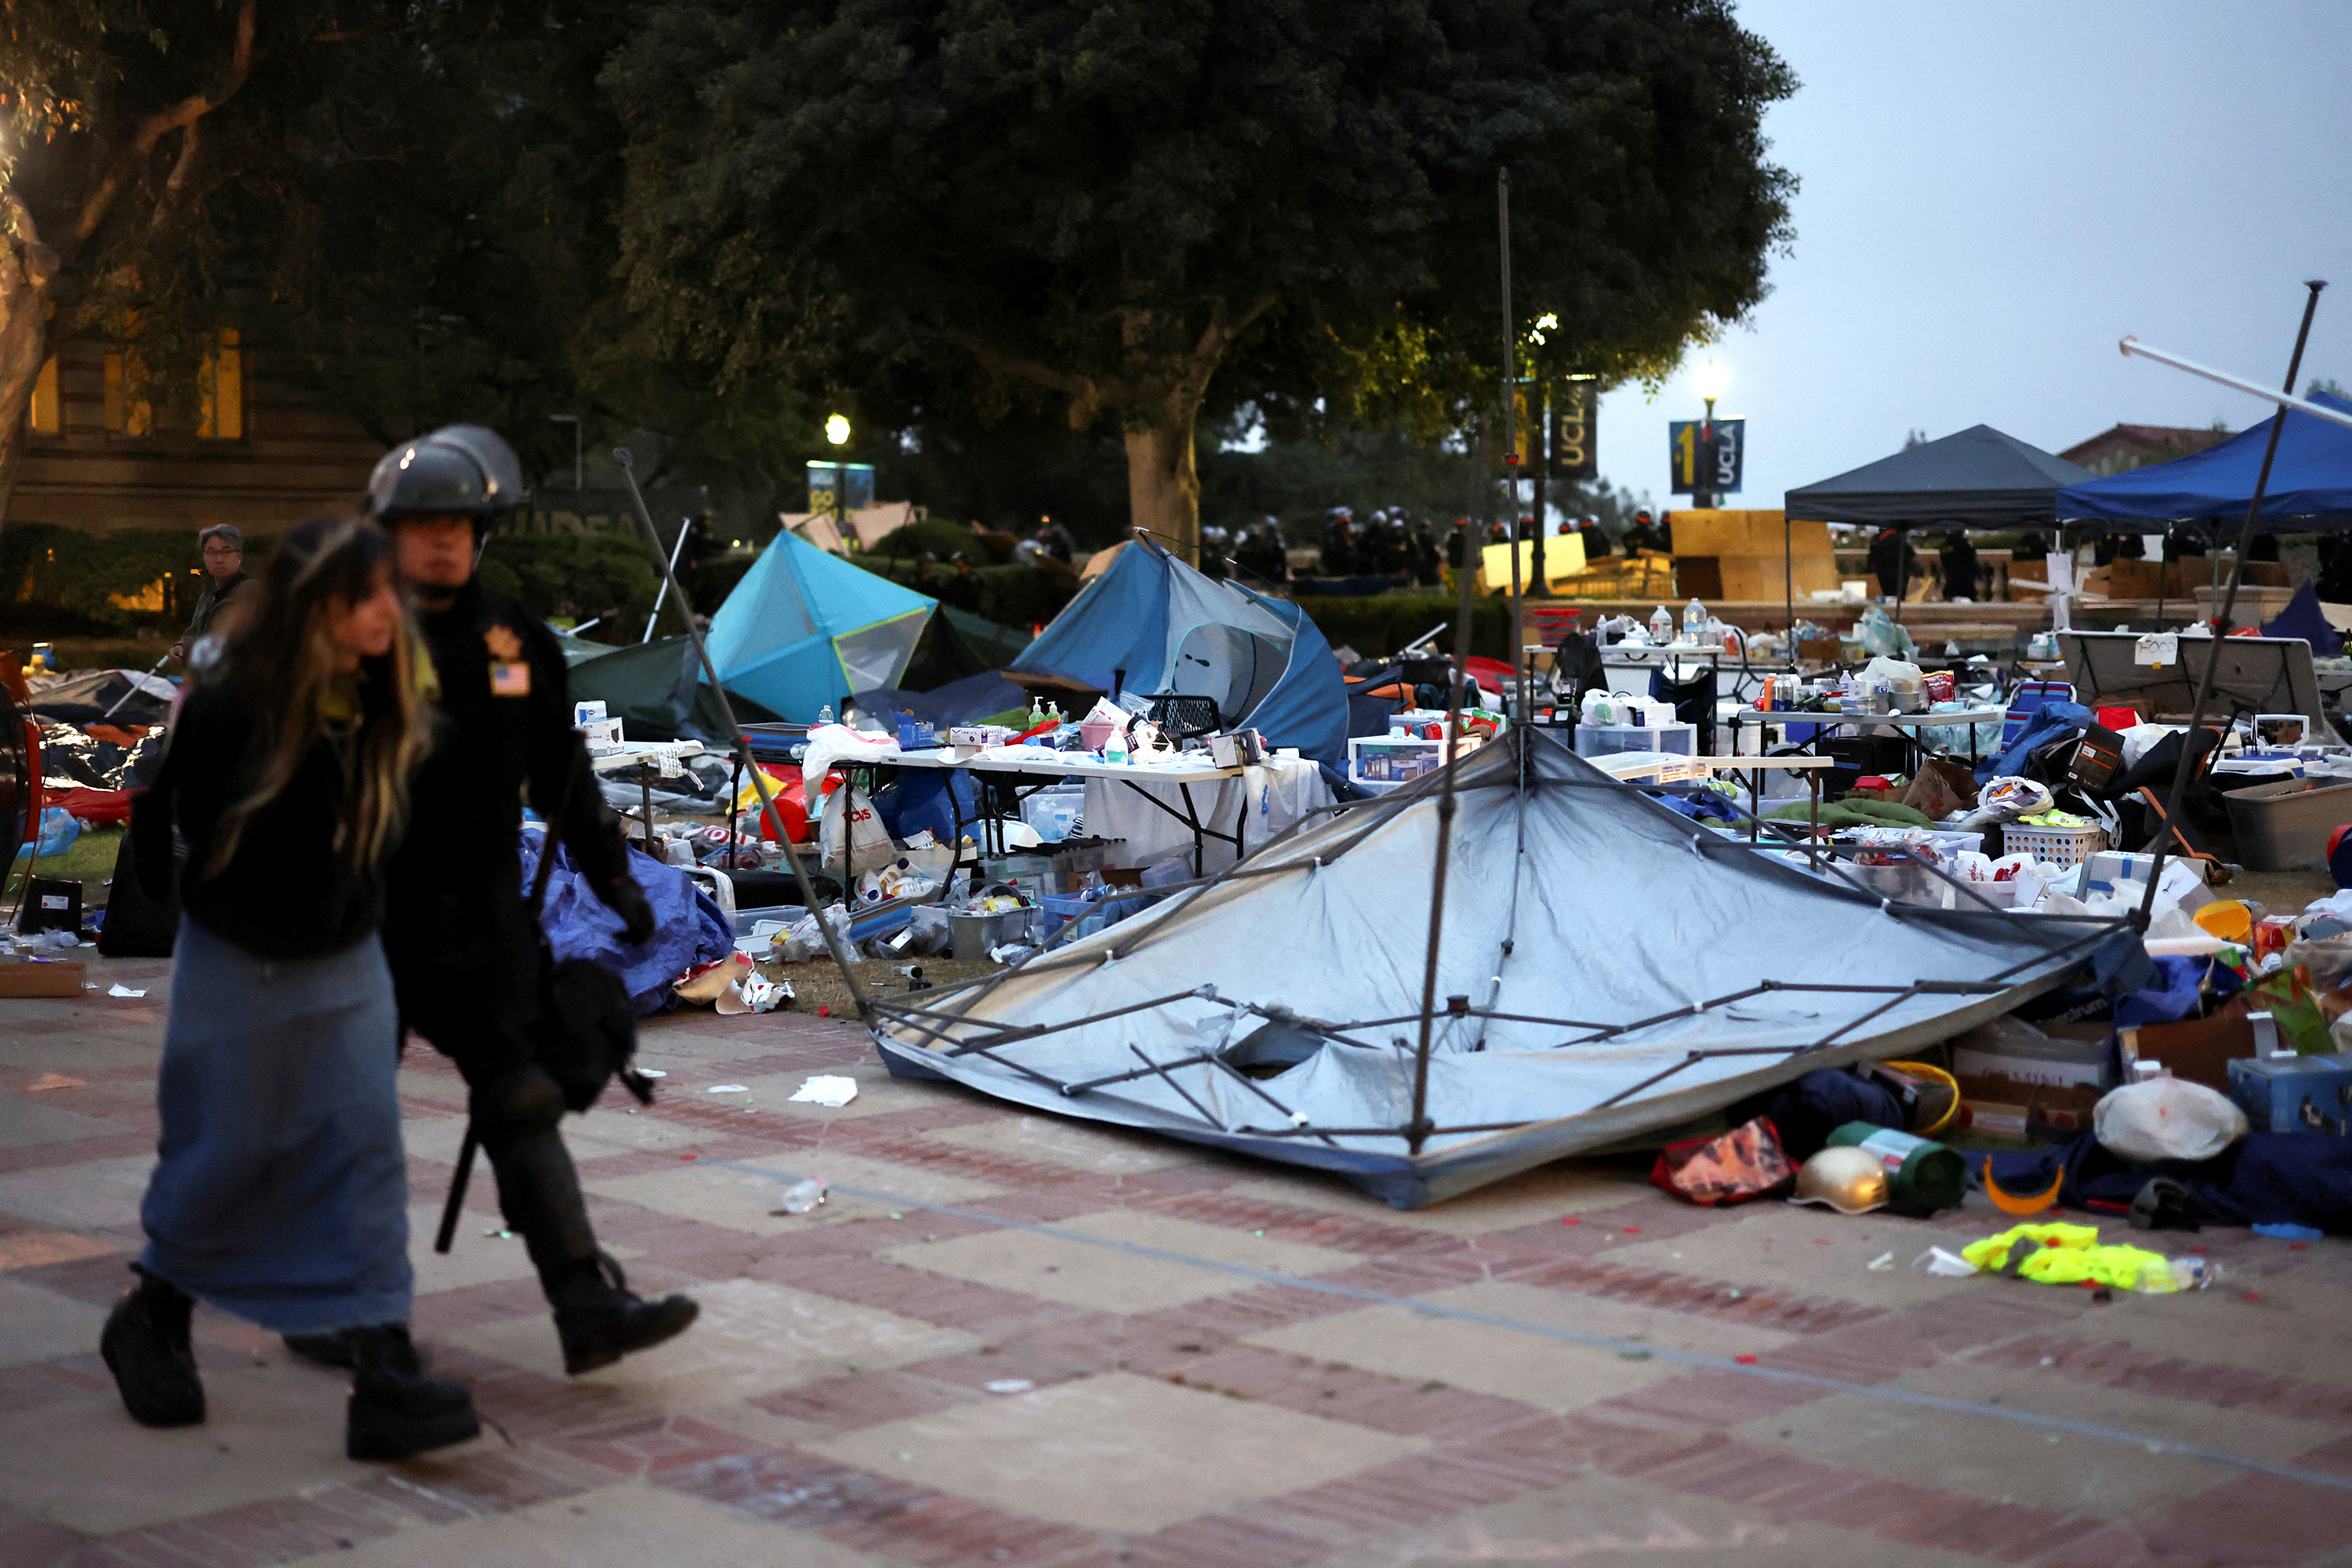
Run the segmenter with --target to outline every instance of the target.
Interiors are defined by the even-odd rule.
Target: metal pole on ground
[[[871,1019],[871,1005],[850,963],[837,935],[821,915],[815,889],[792,843],[780,812],[774,809],[771,779],[759,766],[707,648],[703,636],[694,622],[692,607],[666,555],[636,479],[631,452],[617,447],[613,454],[622,470],[637,518],[657,561],[663,563],[667,584],[677,594],[687,630],[704,675],[715,695],[739,759],[759,790],[762,816],[783,846],[805,906],[816,922],[828,952],[839,968],[861,1020]]]
[[[2153,900],[2163,869],[2168,843],[2177,833],[2185,789],[2194,769],[2198,735],[2210,702],[2223,639],[2229,635],[2236,599],[2288,410],[2283,405],[2273,416],[2253,493],[2239,536],[2235,557],[2207,647],[2207,658],[2164,811],[2165,828],[2157,838],[2152,867],[2133,924],[2144,933],[2150,921]],[[2307,296],[2285,379],[2285,393],[2292,397],[2324,280],[2315,279],[2306,282]]]

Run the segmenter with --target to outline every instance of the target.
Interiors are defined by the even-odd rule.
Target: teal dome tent
[[[826,553],[786,530],[763,552],[714,615],[706,645],[721,684],[789,721],[812,723],[829,704],[837,714],[849,693],[898,686],[938,602]]]

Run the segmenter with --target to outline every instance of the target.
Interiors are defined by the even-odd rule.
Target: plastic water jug
[[[1696,646],[1705,645],[1706,639],[1707,610],[1695,595],[1685,605],[1683,614],[1683,632],[1685,639]]]
[[[1664,646],[1672,640],[1674,626],[1673,617],[1662,604],[1654,608],[1649,622],[1649,630],[1652,642],[1658,646]]]

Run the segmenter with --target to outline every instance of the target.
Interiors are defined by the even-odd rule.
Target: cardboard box
[[[2112,1086],[2104,1028],[2092,1039],[2055,1037],[2015,1017],[2001,1017],[1966,1032],[1950,1041],[1952,1069],[1956,1076],[1994,1079],[2028,1086],[2107,1088]]]
[[[2246,1112],[2255,1130],[2280,1132],[2310,1131],[2339,1136],[2352,1135],[2352,1052],[2329,1055],[2287,1055],[2231,1061],[2228,1065],[2228,1094]]]
[[[2119,1032],[2119,1053],[2126,1074],[2137,1061],[2154,1061],[2169,1069],[2174,1077],[2202,1084],[2225,1093],[2230,1091],[2230,1065],[2233,1060],[2254,1058],[2258,1048],[2256,1034],[2242,997],[2233,997],[2206,1018],[2142,1026]]]
[[[85,990],[85,964],[79,961],[28,960],[0,964],[0,998],[79,998]]]
[[[2094,1087],[2025,1082],[1998,1075],[1955,1073],[1961,1094],[1961,1124],[1983,1137],[2023,1140],[2031,1131],[2045,1129],[2069,1133],[2089,1130],[2096,1104],[2105,1092]]]

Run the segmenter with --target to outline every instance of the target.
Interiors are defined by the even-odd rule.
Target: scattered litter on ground
[[[1866,1267],[1869,1271],[1888,1271],[1894,1268],[1895,1260],[1894,1254],[1890,1251],[1882,1254],[1869,1262]]]
[[[844,1107],[856,1097],[859,1085],[854,1078],[834,1075],[816,1075],[807,1078],[790,1098],[791,1101],[811,1103],[833,1109]]]
[[[748,1093],[747,1086],[737,1084],[713,1085],[705,1091],[711,1094]]]
[[[803,1179],[784,1189],[780,1213],[793,1215],[804,1214],[825,1203],[828,1194],[826,1183],[817,1179]]]
[[[110,987],[108,994],[110,997],[124,998],[143,998],[147,994],[146,988],[129,988],[118,983]]]
[[[1932,1247],[1914,1260],[1914,1268],[1939,1278],[1968,1278],[1979,1272],[1978,1268],[1965,1258],[1938,1246]]]
[[[1015,1394],[1031,1391],[1036,1385],[1029,1379],[1003,1379],[988,1382],[983,1386],[987,1392],[1003,1395]]]

